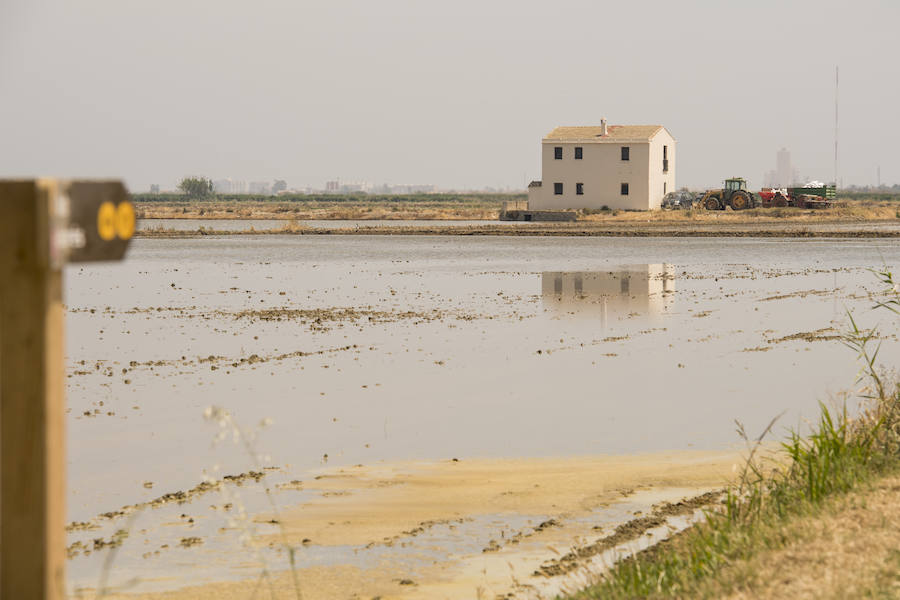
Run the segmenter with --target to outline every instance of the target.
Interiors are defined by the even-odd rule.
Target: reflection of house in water
[[[544,307],[567,313],[594,313],[605,320],[607,316],[626,316],[632,313],[651,315],[664,313],[670,308],[674,290],[674,277],[666,264],[650,264],[619,267],[608,271],[586,272],[543,272],[542,277],[542,295]]]

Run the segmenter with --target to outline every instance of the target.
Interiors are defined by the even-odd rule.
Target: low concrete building
[[[528,209],[533,210],[597,209],[605,207],[612,209],[647,210],[659,208],[662,199],[668,192],[675,191],[675,140],[665,127],[658,125],[608,125],[604,118],[599,126],[557,127],[542,140],[542,180],[532,182],[528,189]]]

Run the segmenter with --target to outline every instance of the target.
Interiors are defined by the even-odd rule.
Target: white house
[[[595,209],[606,207],[611,209],[646,210],[659,208],[662,199],[668,192],[675,191],[675,140],[665,127],[658,125],[608,125],[603,118],[600,126],[557,127],[542,140],[542,181],[533,181],[528,188],[528,210]]]

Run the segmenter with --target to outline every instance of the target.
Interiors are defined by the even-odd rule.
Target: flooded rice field
[[[900,265],[900,246],[885,240],[665,239],[246,236],[137,240],[123,264],[67,267],[70,590],[87,594],[106,583],[121,593],[151,592],[207,583],[258,578],[262,568],[277,572],[287,566],[283,543],[296,547],[300,579],[311,593],[339,577],[342,595],[423,597],[452,585],[484,587],[488,560],[510,580],[506,548],[515,544],[523,569],[518,582],[535,572],[558,573],[528,540],[543,548],[623,523],[634,514],[663,514],[660,502],[708,490],[730,473],[739,444],[734,421],[757,434],[777,415],[776,436],[816,415],[817,402],[838,402],[853,387],[859,364],[839,340],[851,310],[861,326],[880,326],[881,358],[890,365],[899,358],[895,326],[884,314],[870,311],[880,287],[868,268]]]

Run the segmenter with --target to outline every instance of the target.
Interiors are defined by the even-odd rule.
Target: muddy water
[[[898,351],[891,319],[869,310],[878,286],[866,268],[900,264],[898,244],[879,240],[627,239],[415,238],[245,236],[235,238],[136,241],[127,262],[67,268],[70,521],[79,521],[198,485],[204,470],[218,477],[271,467],[264,478],[272,485],[311,478],[314,469],[397,461],[647,453],[665,450],[721,450],[735,445],[734,420],[756,433],[782,412],[778,430],[799,424],[854,383],[854,356],[834,338],[846,327],[846,309],[854,311],[862,325],[882,325],[884,361],[896,363]],[[132,523],[128,517],[96,520],[100,529],[72,533],[69,541],[107,538],[126,525],[132,532],[116,560],[115,579],[143,578],[138,589],[176,587],[191,582],[251,576],[262,559],[225,552],[235,538],[219,493],[209,493],[189,503],[143,509]],[[224,406],[246,430],[271,417],[250,448],[227,440],[213,444],[219,427],[202,419],[205,407]],[[356,546],[310,546],[301,553],[302,564],[363,564]],[[70,560],[72,589],[96,584],[104,551]],[[235,488],[250,512],[266,509],[268,500],[252,482]],[[290,484],[274,495],[282,507],[303,502],[319,493]],[[200,538],[199,548],[182,548],[181,539]],[[388,560],[381,551],[367,560]]]

